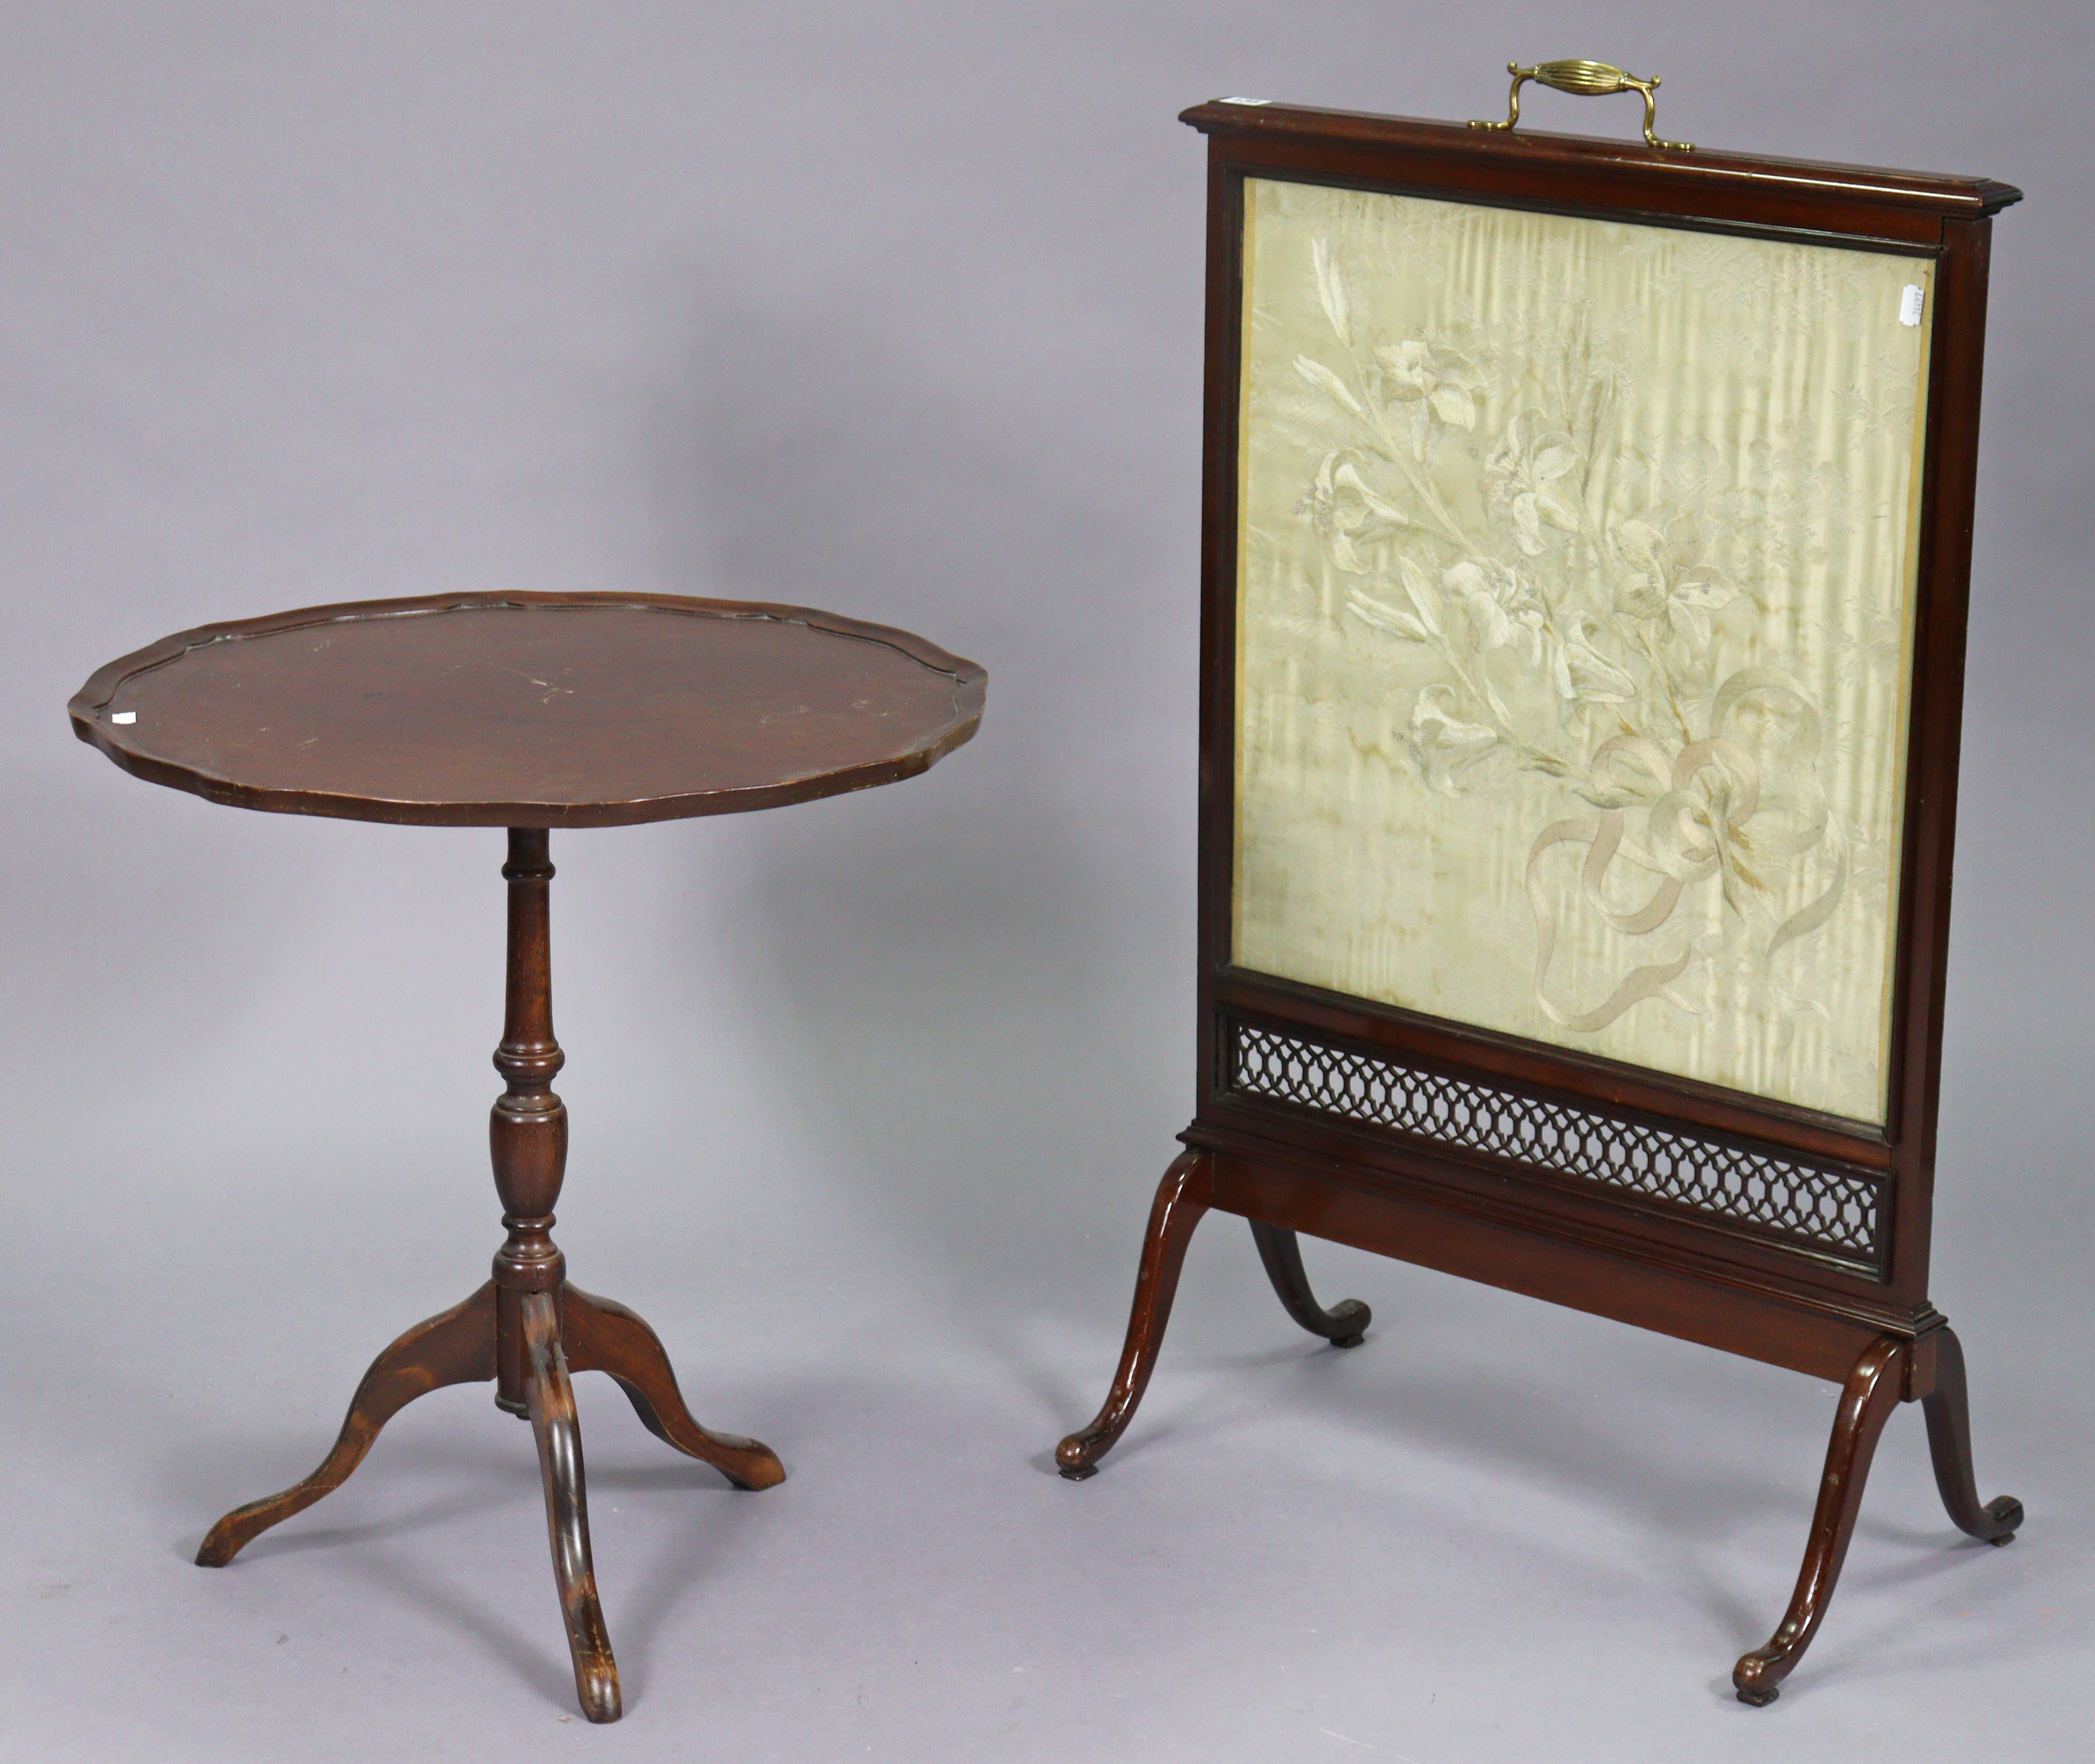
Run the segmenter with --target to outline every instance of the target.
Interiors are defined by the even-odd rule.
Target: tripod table
[[[541,1466],[552,1555],[583,1712],[600,1723],[621,1714],[619,1678],[595,1589],[572,1372],[599,1369],[616,1379],[649,1431],[747,1490],[776,1485],[785,1471],[766,1445],[703,1428],[688,1413],[661,1342],[636,1313],[571,1286],[551,1233],[566,1157],[568,1117],[551,1083],[564,1061],[550,1015],[548,830],[614,825],[772,807],[895,782],[921,772],[975,733],[985,696],[985,671],[907,633],[804,608],[645,594],[466,594],[321,607],[183,632],[102,667],[70,702],[75,732],[133,774],[233,806],[393,823],[507,829],[507,957],[504,1032],[494,1060],[507,1087],[492,1108],[490,1147],[507,1232],[488,1283],[458,1305],[408,1330],[381,1354],[362,1379],[333,1448],[304,1482],[226,1514],[207,1535],[198,1562],[224,1567],[254,1538],[342,1485],[391,1416],[418,1396],[451,1383],[494,1381],[497,1405],[532,1422]]]

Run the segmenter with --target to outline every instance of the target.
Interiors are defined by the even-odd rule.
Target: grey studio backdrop
[[[2057,1758],[2081,1756],[2089,1714],[2091,30],[2085,6],[176,5],[0,7],[0,372],[5,372],[4,1757],[9,1759],[747,1758],[1413,1761]],[[1935,1293],[1967,1343],[1983,1492],[2013,1492],[2031,1517],[2010,1549],[1960,1540],[1933,1494],[1917,1411],[1894,1418],[1822,1638],[1776,1707],[1749,1711],[1727,1672],[1780,1615],[1801,1550],[1835,1391],[1825,1384],[1322,1244],[1306,1247],[1326,1300],[1354,1295],[1378,1325],[1360,1350],[1321,1348],[1266,1290],[1236,1222],[1213,1217],[1196,1238],[1162,1367],[1136,1426],[1097,1480],[1074,1487],[1052,1474],[1053,1443],[1101,1397],[1117,1350],[1140,1227],[1191,1100],[1202,144],[1173,120],[1225,92],[1419,115],[1498,115],[1507,58],[1592,54],[1665,77],[1662,125],[1697,141],[1766,151],[1988,174],[2028,193],[1997,224],[1946,1066]],[[992,674],[981,737],[926,777],[756,817],[553,836],[556,1008],[574,1148],[560,1235],[579,1282],[642,1309],[708,1423],[764,1438],[792,1479],[736,1495],[635,1424],[605,1381],[581,1379],[599,1572],[629,1713],[591,1730],[573,1703],[529,1438],[477,1387],[405,1411],[325,1504],[207,1574],[189,1557],[233,1504],[302,1475],[328,1444],[366,1361],[481,1278],[498,1236],[484,1112],[499,1087],[486,1061],[500,1028],[499,834],[415,830],[229,812],[125,777],[68,736],[68,693],[103,660],[172,629],[331,599],[451,590],[639,589],[801,601],[918,629]],[[1635,106],[1535,94],[1536,127],[1628,133]]]

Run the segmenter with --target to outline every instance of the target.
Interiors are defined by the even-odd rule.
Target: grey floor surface
[[[1165,1365],[1131,1435],[1091,1484],[1062,1483],[1047,1453],[1096,1398],[1114,1345],[1106,1331],[917,1304],[826,1314],[821,1295],[865,1276],[846,1254],[801,1260],[790,1283],[577,1235],[578,1266],[653,1312],[703,1414],[773,1442],[791,1474],[778,1491],[741,1496],[644,1435],[605,1380],[581,1381],[599,1574],[629,1710],[616,1731],[590,1732],[576,1712],[550,1575],[530,1437],[474,1389],[431,1396],[398,1419],[351,1485],[216,1573],[187,1560],[216,1509],[302,1475],[326,1442],[375,1326],[448,1297],[444,1258],[425,1252],[357,1296],[234,1280],[169,1293],[163,1321],[68,1333],[72,1376],[7,1392],[15,1430],[5,1618],[16,1683],[0,1750],[22,1759],[646,1757],[1228,1760],[1867,1757],[2084,1757],[2091,1693],[2088,1527],[2067,1440],[2012,1366],[2006,1315],[1973,1329],[1984,1487],[2016,1491],[2032,1514],[2016,1544],[1996,1553],[1953,1533],[1935,1501],[1917,1409],[1891,1430],[1831,1619],[1779,1704],[1754,1712],[1731,1700],[1729,1662],[1772,1627],[1794,1574],[1831,1395],[1828,1387],[1333,1252],[1311,1257],[1327,1289],[1371,1294],[1379,1326],[1350,1355],[1301,1339],[1243,1276],[1250,1246],[1235,1222],[1210,1221]],[[220,1244],[250,1268],[272,1247],[241,1228]]]
[[[1244,1234],[1220,1228],[1192,1261],[1193,1293],[1138,1428],[1091,1485],[1063,1483],[1046,1453],[1094,1400],[1113,1347],[1107,1335],[899,1305],[841,1326],[811,1295],[860,1270],[803,1264],[801,1297],[731,1272],[696,1302],[659,1258],[595,1257],[591,1274],[652,1310],[703,1413],[775,1443],[791,1479],[764,1496],[739,1496],[645,1436],[604,1380],[582,1380],[598,1569],[630,1711],[616,1732],[590,1734],[576,1713],[551,1584],[529,1435],[475,1390],[433,1396],[399,1419],[350,1486],[215,1574],[187,1560],[215,1509],[303,1474],[329,1436],[373,1322],[448,1296],[430,1256],[351,1304],[246,1283],[172,1300],[163,1327],[72,1334],[78,1375],[8,1401],[31,1446],[11,1476],[7,1626],[18,1679],[4,1748],[23,1759],[642,1757],[1214,1759],[1880,1757],[1949,1760],[2080,1756],[2091,1692],[2087,1526],[2045,1423],[1977,1331],[1983,1476],[2030,1505],[2025,1535],[2001,1553],[1959,1539],[1934,1501],[1917,1411],[1903,1412],[1886,1444],[1832,1618],[1780,1704],[1754,1712],[1731,1701],[1729,1662],[1772,1627],[1794,1573],[1831,1395],[1825,1387],[1331,1253],[1313,1258],[1327,1286],[1372,1293],[1383,1322],[1351,1355],[1298,1339],[1241,1277]]]

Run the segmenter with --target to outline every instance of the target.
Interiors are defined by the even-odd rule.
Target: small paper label
[[[111,713],[110,721],[114,724],[121,725],[131,725],[137,721],[137,714],[135,711],[125,711]]]
[[[1268,105],[1272,102],[1267,99],[1239,96],[1226,96],[1216,100],[1221,103],[1252,107],[1261,107]]]
[[[1918,285],[1906,285],[1903,290],[1899,316],[1901,324],[1910,327],[1919,324],[1922,319],[1924,297],[1923,288]]]

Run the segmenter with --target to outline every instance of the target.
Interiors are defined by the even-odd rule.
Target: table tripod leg
[[[716,1468],[737,1487],[751,1491],[772,1487],[785,1480],[785,1471],[775,1453],[759,1441],[709,1431],[691,1417],[681,1396],[671,1363],[660,1339],[645,1321],[623,1304],[586,1293],[568,1283],[562,1288],[563,1339],[569,1371],[602,1370],[617,1380],[647,1430],[670,1446]]]
[[[208,1533],[195,1559],[199,1566],[224,1567],[255,1536],[315,1503],[342,1485],[359,1465],[388,1419],[415,1398],[445,1386],[495,1378],[494,1287],[490,1281],[459,1305],[407,1331],[379,1355],[360,1381],[334,1446],[309,1477],[290,1489],[242,1506],[221,1518]]]
[[[520,1308],[526,1360],[525,1398],[540,1461],[554,1570],[568,1636],[578,1697],[586,1716],[594,1723],[617,1721],[622,1710],[617,1670],[603,1619],[594,1575],[587,1520],[585,1477],[579,1428],[553,1298],[547,1292],[523,1293]]]

